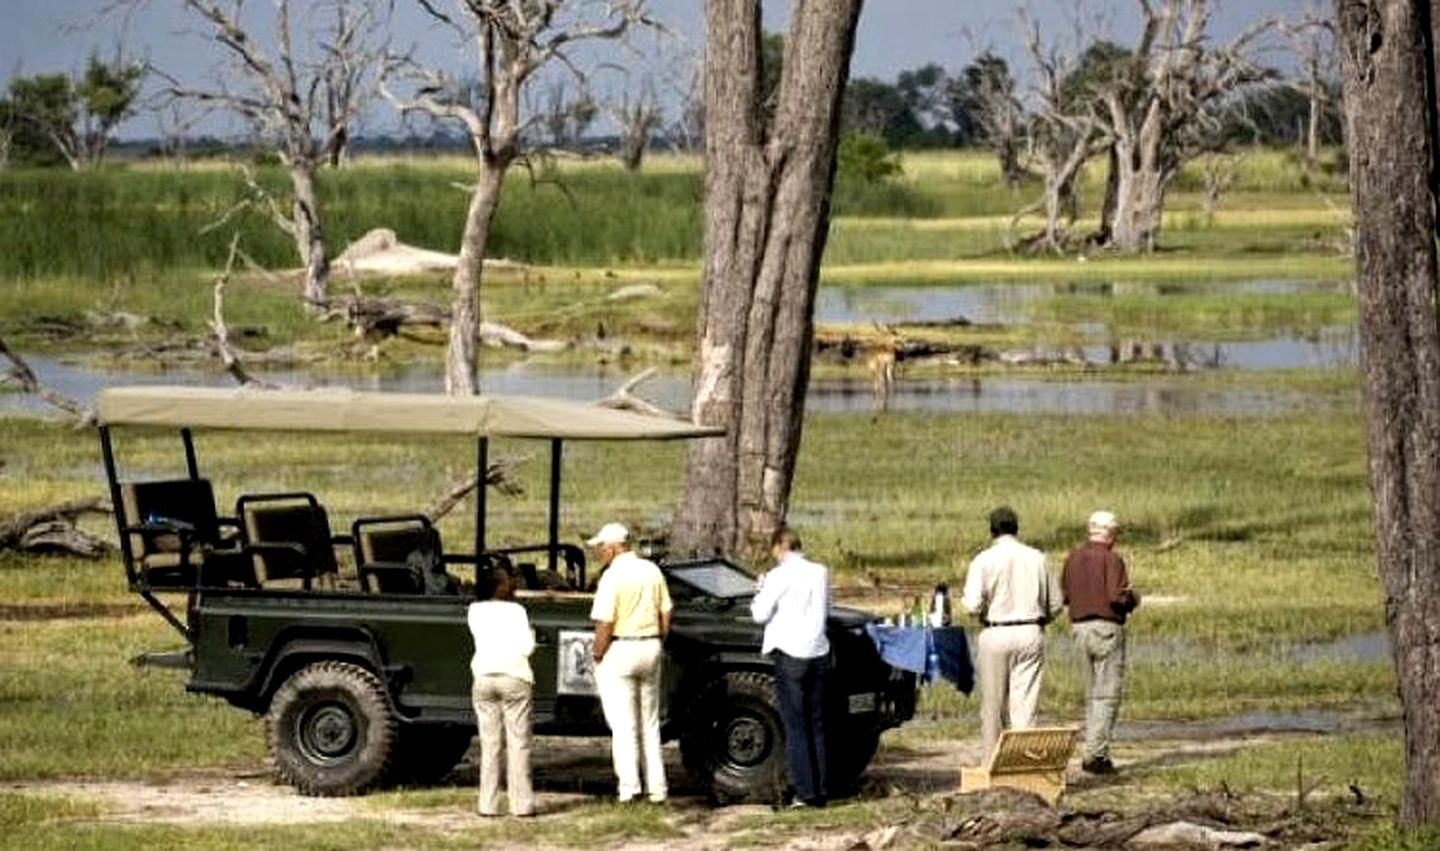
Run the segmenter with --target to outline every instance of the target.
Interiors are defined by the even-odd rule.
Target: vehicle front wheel
[[[776,703],[774,679],[771,675],[757,672],[730,672],[710,683],[697,696],[690,708],[692,718],[681,739],[682,754],[687,768],[697,781],[707,784],[713,797],[720,802],[772,802],[778,799],[784,783],[784,731]]]
[[[360,793],[381,779],[389,765],[396,736],[396,722],[385,684],[367,669],[351,663],[324,661],[305,666],[288,678],[274,694],[266,719],[269,751],[277,776],[307,796],[342,796]]]

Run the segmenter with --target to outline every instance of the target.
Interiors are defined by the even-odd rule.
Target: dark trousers
[[[807,802],[823,802],[826,797],[826,758],[824,728],[825,688],[828,670],[828,658],[824,656],[813,658],[798,658],[776,650],[773,655],[775,667],[779,708],[786,734],[786,752],[790,778],[796,797]]]

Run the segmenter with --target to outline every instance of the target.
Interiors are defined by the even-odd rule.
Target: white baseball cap
[[[593,547],[605,544],[626,543],[629,535],[628,530],[622,523],[606,523],[592,538],[587,541],[587,545]]]

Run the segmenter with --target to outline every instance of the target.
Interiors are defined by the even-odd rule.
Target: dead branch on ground
[[[35,395],[47,403],[59,409],[75,419],[77,427],[94,423],[94,413],[90,408],[79,402],[44,385],[24,358],[12,349],[0,337],[0,355],[9,360],[11,367],[6,373],[0,376],[0,385],[13,384],[26,393]]]
[[[468,474],[454,482],[426,509],[425,516],[433,523],[437,522],[452,511],[462,500],[475,490],[477,482],[477,475]],[[523,493],[523,487],[511,477],[511,472],[527,460],[526,457],[500,459],[490,463],[487,468],[485,484],[505,496],[516,496]]]
[[[87,558],[97,558],[109,552],[111,545],[107,542],[81,530],[76,525],[79,517],[90,513],[107,514],[111,511],[108,500],[98,497],[88,497],[42,508],[23,511],[0,519],[0,550],[10,549],[19,552],[63,552]]]
[[[655,376],[659,371],[652,366],[631,378],[609,396],[595,402],[596,406],[613,409],[630,411],[647,415],[678,420],[687,420],[688,417],[680,413],[663,408],[633,394],[636,387]]]
[[[234,265],[239,255],[240,234],[236,232],[232,238],[226,263],[214,286],[214,300],[213,319],[210,324],[213,334],[216,351],[227,372],[243,387],[253,387],[269,389],[275,389],[276,385],[260,380],[249,374],[230,342],[229,331],[223,316],[224,298],[224,291],[233,271]]]

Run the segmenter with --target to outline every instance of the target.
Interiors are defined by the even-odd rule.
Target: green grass
[[[1223,784],[1238,792],[1251,790],[1295,794],[1298,774],[1306,787],[1319,786],[1326,793],[1348,797],[1347,786],[1354,783],[1367,797],[1378,798],[1392,805],[1398,804],[1403,776],[1401,746],[1396,736],[1373,734],[1358,734],[1342,736],[1305,738],[1252,744],[1215,758],[1172,766],[1140,767],[1136,769],[1139,780],[1178,790],[1190,788],[1216,788]]]

